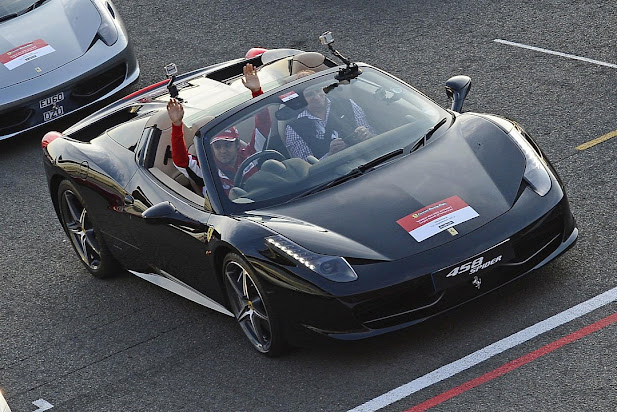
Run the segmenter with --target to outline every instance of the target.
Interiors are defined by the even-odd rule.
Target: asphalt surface
[[[609,1],[406,1],[310,1],[254,3],[233,1],[116,1],[116,5],[125,21],[141,66],[140,88],[164,79],[163,65],[174,61],[182,72],[241,56],[251,47],[286,47],[325,52],[317,38],[325,29],[334,31],[336,48],[348,57],[381,67],[418,87],[441,104],[448,105],[443,86],[447,78],[463,73],[473,78],[473,87],[463,110],[505,115],[520,122],[536,138],[563,178],[581,235],[575,248],[546,267],[490,295],[416,327],[366,341],[297,349],[280,359],[267,359],[251,349],[232,319],[199,306],[128,274],[104,281],[90,277],[73,252],[53,212],[41,162],[40,140],[44,130],[0,142],[0,387],[14,412],[38,410],[33,402],[42,399],[60,411],[346,411],[617,286],[617,182],[617,137],[582,151],[575,147],[616,130],[615,68],[494,42],[501,39],[617,65],[617,3]],[[613,324],[434,407],[435,411],[615,410],[617,404],[616,353],[617,326]],[[383,408],[388,411],[404,410],[462,384],[616,312],[614,302]]]

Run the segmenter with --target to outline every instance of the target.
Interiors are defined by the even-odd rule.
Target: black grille
[[[380,291],[377,298],[373,293],[354,296],[353,301],[348,302],[354,305],[354,311],[357,318],[363,323],[401,313],[413,311],[433,304],[440,299],[440,295],[435,292],[432,280],[430,275],[425,275],[398,285]]]
[[[80,101],[84,103],[93,101],[117,87],[124,81],[126,74],[126,64],[119,64],[104,72],[81,82],[74,87],[71,93],[71,97],[76,101]]]
[[[0,134],[5,134],[16,133],[28,127],[28,121],[34,113],[34,110],[25,108],[21,108],[16,110],[5,113],[0,116]]]
[[[564,222],[564,218],[560,204],[558,206],[538,220],[514,236],[512,240],[516,256],[515,261],[520,262],[527,260],[540,249],[557,237],[561,240],[561,236],[563,232]]]

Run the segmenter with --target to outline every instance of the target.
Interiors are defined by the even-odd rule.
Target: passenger
[[[240,137],[236,128],[232,127],[220,133],[212,138],[210,143],[214,153],[215,161],[224,190],[228,194],[233,185],[234,177],[241,163],[251,155],[262,149],[271,128],[271,119],[267,108],[255,115],[255,127],[250,142],[245,146],[241,145]],[[172,122],[171,147],[173,163],[186,176],[202,187],[202,191],[205,197],[206,189],[203,183],[203,175],[196,156],[189,154],[184,140],[183,123],[184,110],[180,102],[172,98],[167,105],[168,114]],[[242,84],[251,91],[254,98],[263,93],[256,69],[252,64],[247,64],[243,69]],[[257,171],[257,167],[252,162],[243,172],[244,176],[248,177]]]
[[[369,124],[363,109],[351,99],[329,99],[321,87],[309,87],[302,92],[308,105],[305,110],[298,114],[297,118],[291,121],[286,127],[285,133],[286,137],[286,146],[291,156],[306,159],[311,155],[320,159],[324,157],[338,152],[354,144],[372,137],[375,133],[373,129]]]

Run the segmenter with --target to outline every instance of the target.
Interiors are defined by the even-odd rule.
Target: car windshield
[[[312,194],[356,177],[379,165],[416,149],[426,142],[426,136],[447,122],[451,115],[421,93],[402,82],[374,68],[361,66],[362,73],[354,79],[340,81],[335,78],[337,70],[314,73],[274,90],[215,126],[207,125],[201,131],[214,185],[228,207],[235,211],[255,209],[274,205]]]
[[[32,0],[3,0],[0,4],[0,21],[7,20],[11,18],[21,14],[27,11],[35,5],[42,3],[42,1]]]

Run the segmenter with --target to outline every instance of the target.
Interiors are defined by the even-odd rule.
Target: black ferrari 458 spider
[[[471,82],[467,76],[455,76],[446,82],[446,91],[452,100],[452,109],[445,109],[408,84],[371,65],[351,62],[333,48],[328,32],[321,39],[344,64],[338,65],[321,53],[282,49],[252,51],[247,56],[181,75],[169,70],[169,79],[121,99],[62,132],[50,132],[43,139],[44,162],[52,201],[62,226],[87,270],[99,278],[127,271],[235,319],[254,348],[270,357],[279,354],[289,344],[298,344],[311,337],[325,336],[343,340],[366,338],[412,325],[489,292],[553,260],[575,243],[578,233],[560,177],[535,142],[517,123],[495,115],[461,112]],[[166,107],[173,95],[184,107],[183,136],[193,167],[178,167],[173,163],[172,126]],[[263,93],[255,97],[243,85],[243,69],[248,62],[256,67]],[[225,145],[235,148],[235,169],[226,168],[218,152]]]

